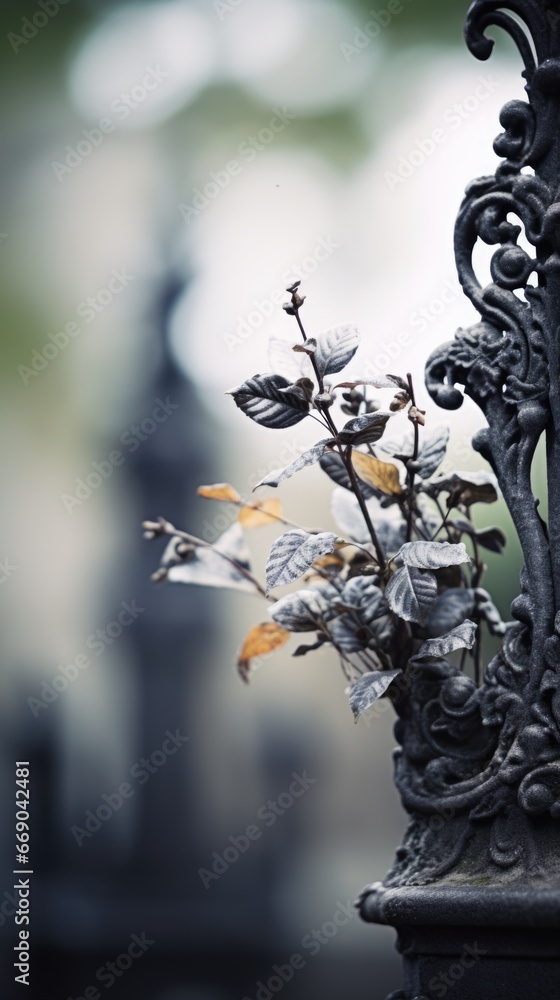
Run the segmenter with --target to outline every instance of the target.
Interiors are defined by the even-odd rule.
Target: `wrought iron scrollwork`
[[[492,24],[510,33],[523,59],[528,100],[507,102],[499,117],[503,129],[493,147],[501,161],[494,175],[477,179],[468,186],[455,227],[455,254],[460,284],[480,315],[480,321],[433,352],[426,365],[426,387],[441,407],[458,409],[465,393],[481,408],[488,426],[476,435],[472,445],[493,467],[520,539],[524,561],[520,594],[511,607],[517,624],[508,629],[501,649],[487,667],[480,687],[446,661],[412,676],[409,702],[400,706],[396,734],[401,746],[396,757],[396,782],[412,821],[385,886],[424,884],[452,880],[478,884],[497,879],[538,878],[560,872],[560,526],[560,135],[560,17],[552,19],[543,0],[474,0],[466,20],[466,41],[473,55],[487,60],[494,44],[485,32]],[[547,524],[542,518],[531,484],[531,464],[541,435],[546,436],[549,503]],[[472,254],[479,240],[494,248],[488,284],[482,284],[475,271]]]

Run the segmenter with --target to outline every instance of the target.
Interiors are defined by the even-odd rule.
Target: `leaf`
[[[439,569],[471,562],[465,546],[462,542],[457,543],[422,541],[406,542],[395,555],[395,560],[400,559],[405,565],[423,569]]]
[[[294,383],[290,383],[287,388],[279,389],[283,396],[287,394],[292,397],[296,397],[305,402],[311,402],[315,386],[314,382],[309,378],[305,377],[301,377]]]
[[[396,552],[406,539],[406,524],[399,508],[396,504],[386,508],[381,507],[380,502],[376,497],[372,497],[365,503],[380,543],[386,554],[390,557]],[[367,544],[371,541],[370,536],[357,500],[354,495],[341,488],[333,490],[331,502],[331,515],[344,536],[360,544]]]
[[[266,525],[277,522],[283,515],[283,510],[281,501],[275,498],[268,498],[253,505],[243,507],[239,512],[237,520],[244,527],[257,527]]]
[[[305,655],[309,652],[317,649],[324,645],[324,643],[328,641],[327,637],[323,633],[319,634],[316,642],[312,644],[303,644],[297,647],[293,653],[293,657],[300,657]]]
[[[304,353],[310,356],[314,355],[316,349],[317,343],[316,338],[309,337],[305,342],[301,343],[296,343],[292,348],[293,351],[297,353]]]
[[[449,439],[449,428],[445,427],[436,427],[428,431],[423,438],[423,443],[418,458],[418,474],[423,479],[428,479],[437,469],[443,460],[445,456]]]
[[[305,589],[283,596],[269,608],[269,613],[275,622],[291,632],[298,632],[315,631],[320,623],[332,617],[328,601],[316,589]]]
[[[236,404],[244,413],[258,424],[271,428],[284,428],[292,426],[302,420],[309,411],[309,403],[298,395],[284,391],[290,388],[290,382],[281,375],[268,374],[262,375],[257,374],[229,392],[233,397]]]
[[[392,415],[389,413],[378,411],[373,413],[354,418],[347,422],[339,433],[338,437],[341,443],[346,444],[356,444],[373,443],[379,440],[382,436],[385,430],[386,424]]]
[[[350,615],[339,615],[329,623],[329,632],[332,638],[333,644],[338,650],[348,654],[361,651],[366,648],[371,637],[366,627],[353,619]]]
[[[279,338],[270,338],[268,348],[268,361],[271,369],[276,373],[285,377],[292,384],[303,376],[312,376],[313,370],[309,357],[294,355],[292,342]]]
[[[492,503],[498,499],[498,486],[496,477],[493,473],[485,471],[477,472],[457,472],[433,481],[430,485],[430,492],[436,494],[444,490],[450,492],[447,503],[450,508],[460,503],[468,507],[476,502]]]
[[[362,676],[350,689],[349,699],[355,722],[357,722],[361,714],[373,705],[387,690],[402,670],[400,668],[395,670],[369,672]]]
[[[251,660],[256,657],[263,656],[285,645],[290,637],[290,632],[273,622],[274,623],[261,623],[251,628],[246,637],[238,657],[237,668],[242,679],[248,684],[251,669]]]
[[[353,448],[352,455],[352,463],[360,479],[387,495],[402,495],[398,468],[391,463],[381,461],[373,456],[365,454]]]
[[[506,535],[498,526],[493,526],[478,530],[471,522],[464,518],[449,519],[447,523],[472,537],[480,545],[491,551],[495,552],[502,555],[507,541]]]
[[[335,550],[335,552],[317,558],[314,563],[314,567],[325,568],[334,567],[336,568],[335,575],[338,575],[338,571],[342,569],[346,564],[344,559]],[[337,543],[336,549],[344,547]]]
[[[335,452],[326,452],[319,461],[319,465],[323,470],[337,485],[342,487],[347,490],[352,491],[352,485],[344,464],[340,455]],[[366,500],[375,493],[365,482],[362,488],[362,494]]]
[[[234,522],[229,528],[224,531],[214,544],[214,549],[233,559],[247,570],[251,570],[251,558],[249,549],[242,531],[238,523]]]
[[[388,607],[381,590],[370,577],[362,576],[356,576],[346,582],[340,595],[339,604],[357,611],[364,623],[368,624],[388,613]]]
[[[246,576],[219,553],[223,553],[235,561],[243,568],[250,570],[250,555],[240,526],[236,521],[224,532],[213,546],[194,546],[193,550],[185,561],[177,554],[176,547],[182,540],[178,538],[172,538],[163,555],[162,565],[169,566],[167,577],[170,582],[186,583],[216,587],[226,587],[254,594],[258,592],[254,584]]]
[[[409,461],[413,453],[414,445],[414,438],[412,430],[407,427],[403,432],[402,429],[398,437],[384,437],[381,441],[376,451],[380,451],[388,455],[393,458],[396,458],[404,462]],[[393,431],[395,426],[393,423]]]
[[[477,629],[477,624],[468,619],[449,632],[438,638],[430,639],[424,642],[414,659],[421,657],[443,657],[449,653],[461,648],[466,648],[471,649],[476,639]]]
[[[405,565],[395,572],[386,589],[385,596],[392,611],[406,621],[422,623],[430,612],[437,597],[437,580],[432,572]]]
[[[359,345],[360,336],[356,327],[351,325],[336,326],[318,336],[315,351],[315,362],[319,373],[321,377],[341,371],[352,359]]]
[[[334,388],[344,388],[353,389],[360,385],[365,385],[372,386],[376,388],[400,388],[408,392],[408,385],[404,380],[397,376],[385,375],[387,376],[380,376],[374,379],[370,379],[359,377],[335,384]]]
[[[273,587],[291,583],[301,577],[310,567],[318,556],[333,552],[337,542],[338,536],[331,532],[321,532],[317,534],[310,534],[301,529],[295,529],[285,533],[276,540],[272,546],[266,568],[266,588],[268,593]]]
[[[500,614],[489,593],[481,588],[477,588],[475,592],[478,613],[484,618],[488,626],[490,633],[495,636],[502,636],[506,633],[507,626],[502,620]]]
[[[369,533],[357,500],[354,495],[341,488],[333,490],[331,501],[331,514],[342,535],[360,544],[366,543],[370,540]]]
[[[317,462],[324,454],[326,450],[332,443],[332,439],[323,439],[311,448],[301,454],[284,469],[274,470],[265,477],[254,487],[253,492],[259,487],[265,485],[273,487],[277,487],[280,483],[288,479],[302,469]]]
[[[425,631],[429,638],[436,638],[453,629],[473,613],[475,606],[475,591],[470,588],[449,588],[438,597],[430,613],[425,622]]]
[[[236,503],[242,501],[242,497],[234,487],[226,483],[220,483],[218,484],[198,487],[197,494],[202,497],[221,501],[228,501]]]
[[[424,531],[419,531],[419,534],[427,534],[429,538],[435,535],[441,527],[443,518],[437,509],[433,501],[423,492],[421,491],[416,494],[415,501],[420,517],[417,521],[419,521],[420,527]]]

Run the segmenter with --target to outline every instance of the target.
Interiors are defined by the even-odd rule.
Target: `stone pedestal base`
[[[395,926],[398,936],[397,946],[403,957],[404,988],[392,994],[387,1000],[481,1000],[560,1000],[560,887],[513,887],[455,886],[387,888],[379,882],[365,889],[358,904],[364,920]]]

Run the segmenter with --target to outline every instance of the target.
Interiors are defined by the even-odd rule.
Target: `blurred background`
[[[161,543],[142,541],[140,523],[159,514],[211,541],[231,522],[228,509],[196,497],[198,484],[231,481],[245,496],[262,476],[314,440],[313,424],[277,432],[256,426],[236,410],[226,390],[267,367],[268,336],[293,338],[292,320],[279,307],[285,285],[301,277],[308,334],[351,320],[364,336],[354,368],[415,374],[418,398],[433,423],[450,423],[453,436],[446,468],[481,468],[468,443],[481,418],[469,401],[456,414],[436,413],[423,388],[422,366],[433,347],[476,318],[456,283],[452,249],[453,224],[466,182],[497,167],[492,147],[502,103],[523,94],[518,60],[503,36],[489,65],[475,62],[461,40],[466,4],[429,0],[351,0],[156,0],[125,4],[100,0],[5,0],[0,13],[3,87],[0,249],[3,304],[1,421],[3,483],[0,599],[3,619],[0,922],[2,996],[17,995],[13,984],[15,761],[31,762],[32,967],[29,997],[94,1000],[108,989],[123,1000],[267,1000],[280,989],[289,998],[380,1000],[401,982],[392,929],[364,925],[348,908],[364,884],[384,877],[407,822],[392,784],[393,711],[381,709],[354,727],[335,653],[292,659],[293,643],[267,660],[246,688],[235,673],[235,654],[250,626],[267,618],[264,606],[250,595],[151,583]],[[331,530],[330,483],[316,467],[281,489],[287,517]],[[478,510],[478,524],[499,523],[511,535],[505,559],[489,556],[487,582],[505,618],[518,585],[519,555],[502,503]],[[249,535],[258,572],[278,531],[265,526]],[[306,790],[296,799],[288,793],[296,774]],[[241,836],[255,824],[261,835],[247,846]],[[290,977],[287,964],[296,953],[305,960]]]

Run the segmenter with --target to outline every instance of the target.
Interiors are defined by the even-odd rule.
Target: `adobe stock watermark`
[[[73,318],[67,322],[62,329],[48,333],[47,339],[41,348],[32,350],[28,365],[21,364],[17,366],[17,372],[25,386],[47,368],[50,363],[58,357],[60,353],[66,349],[71,341],[80,335],[83,329]],[[100,314],[112,304],[116,296],[120,295],[129,284],[135,280],[135,276],[128,273],[126,268],[117,269],[113,268],[107,284],[77,304],[75,312],[79,318],[84,320],[85,326],[90,326]]]
[[[251,494],[252,487],[274,470],[286,466],[305,450],[305,446],[293,438],[285,444],[276,457],[271,459],[267,465],[260,467],[248,476],[248,491],[246,495],[240,494],[243,500],[253,503],[255,499]],[[212,521],[205,519],[200,532],[200,537],[212,545],[224,531],[237,519],[240,509],[238,505],[224,501],[215,504],[219,509]]]
[[[263,300],[254,299],[252,303],[252,310],[244,317],[238,316],[234,332],[224,333],[223,338],[230,354],[252,336],[255,331],[262,325],[263,321],[271,316],[276,308],[282,305],[286,298],[286,287],[316,272],[322,263],[328,260],[335,251],[340,248],[340,243],[336,242],[329,236],[325,238],[317,237],[315,245],[310,253],[299,262],[292,265],[290,269],[283,274],[281,286],[273,288]]]
[[[49,681],[43,681],[40,693],[38,697],[31,696],[27,698],[27,703],[34,717],[38,716],[41,710],[48,708],[82,673],[91,666],[93,660],[85,653],[80,653],[68,664],[59,664],[59,672]],[[101,656],[146,609],[137,606],[135,600],[121,602],[120,610],[115,619],[110,622],[87,637],[85,645],[97,657]]]
[[[354,25],[353,43],[340,42],[339,47],[347,63],[350,63],[352,59],[361,54],[382,31],[389,26],[393,19],[404,11],[405,7],[399,0],[388,0],[387,7],[380,10],[371,9],[369,12],[370,18],[361,29],[358,25]]]
[[[357,914],[353,902],[348,899],[345,904],[339,901],[331,918],[323,923],[320,928],[314,928],[302,938],[300,944],[303,951],[310,957],[315,957],[339,932]],[[285,985],[293,979],[295,972],[304,968],[308,961],[301,952],[295,952],[283,965],[275,964],[272,968],[272,974],[266,981],[260,980],[255,984],[256,990],[254,999],[245,995],[241,1000],[273,1000],[273,996],[281,991]]]
[[[463,291],[457,277],[449,277],[440,287],[436,293],[412,312],[408,319],[408,328],[401,331],[389,341],[381,341],[379,345],[381,349],[374,357],[366,362],[363,373],[366,377],[371,378],[387,373],[389,369],[413,343],[414,333],[424,333],[436,321],[442,316],[448,306],[463,295]]]
[[[178,210],[184,221],[188,224],[195,218],[230,185],[232,179],[240,175],[246,165],[254,161],[260,152],[266,149],[274,140],[278,134],[282,133],[297,116],[285,106],[281,109],[273,108],[273,115],[266,126],[262,127],[255,135],[250,135],[237,146],[236,151],[242,159],[232,158],[221,168],[215,171],[210,171],[209,180],[205,182],[202,188],[198,187],[193,189],[191,205],[183,202],[178,205]]]
[[[84,826],[72,825],[71,831],[79,847],[83,847],[83,842],[89,839],[122,808],[124,802],[135,795],[138,787],[147,783],[152,775],[158,773],[167,762],[170,757],[175,755],[182,746],[189,741],[190,737],[181,735],[180,730],[176,729],[174,733],[169,730],[165,731],[162,746],[151,753],[148,758],[143,757],[130,768],[129,775],[136,782],[136,786],[129,781],[121,782],[117,789],[110,793],[102,792],[100,804],[94,810],[90,809],[86,810]]]
[[[7,34],[7,38],[11,45],[14,52],[17,54],[22,46],[28,45],[31,40],[35,38],[41,29],[47,26],[50,22],[58,13],[60,8],[67,5],[71,0],[38,0],[37,10],[29,17],[23,17],[21,22],[20,33],[10,32]]]
[[[11,578],[15,572],[17,572],[18,567],[14,565],[9,561],[11,560],[7,557],[0,561],[0,585],[1,585]]]
[[[245,832],[235,836],[230,834],[229,845],[220,853],[215,851],[212,856],[211,868],[200,868],[196,871],[207,890],[213,881],[217,881],[242,855],[246,854],[252,844],[262,837],[263,831],[259,825],[255,823],[247,826]],[[294,772],[292,776],[293,780],[287,790],[283,792],[274,800],[269,799],[266,804],[260,807],[256,812],[257,819],[261,820],[266,828],[272,827],[293,805],[318,780],[308,776],[306,770],[300,775]]]
[[[229,14],[232,13],[240,7],[244,0],[214,0],[213,7],[218,16],[221,21]]]
[[[114,449],[108,454],[107,458],[99,462],[95,461],[91,462],[92,470],[83,477],[77,477],[73,494],[63,493],[60,498],[64,507],[69,514],[74,514],[74,507],[81,507],[104,482],[111,477],[115,469],[123,465],[127,457],[122,451]],[[166,422],[172,413],[179,408],[179,404],[172,403],[168,395],[164,401],[159,398],[155,400],[156,405],[149,416],[142,419],[138,425],[132,425],[119,436],[120,443],[126,446],[128,454],[132,454],[139,448],[141,444],[153,435],[161,424]]]
[[[450,965],[446,973],[441,972],[428,981],[428,987],[430,994],[429,1000],[432,1000],[432,996],[440,1000],[446,996],[449,989],[456,985],[463,977],[466,971],[476,965],[487,952],[487,949],[480,948],[476,940],[472,945],[466,944],[462,953],[458,960]]]
[[[117,121],[108,116],[100,119],[96,127],[89,129],[82,129],[81,136],[75,146],[67,145],[64,151],[66,155],[63,160],[53,160],[51,166],[58,181],[62,182],[66,176],[73,173],[93,152],[97,148],[104,142],[106,135],[113,133],[120,122],[124,122],[136,108],[147,100],[152,92],[158,88],[162,82],[170,76],[170,72],[161,68],[158,63],[156,67],[146,66],[144,75],[139,82],[127,92],[123,92],[111,102],[109,110],[116,116]]]
[[[95,977],[96,981],[102,985],[106,990],[111,988],[131,967],[134,961],[144,956],[149,947],[155,945],[155,939],[148,938],[144,930],[140,935],[131,933],[129,946],[113,960],[107,962],[96,970]],[[100,1000],[102,995],[97,987],[93,985],[87,985],[80,994],[74,997],[68,995],[67,1000]]]
[[[502,84],[491,75],[477,77],[479,81],[473,92],[461,101],[454,104],[445,111],[442,117],[442,124],[432,130],[430,135],[415,140],[414,147],[406,154],[401,154],[394,171],[385,171],[384,177],[390,191],[394,192],[398,185],[403,183],[415,173],[436,151],[447,139],[450,133],[457,131],[467,119],[471,117],[478,109]]]

